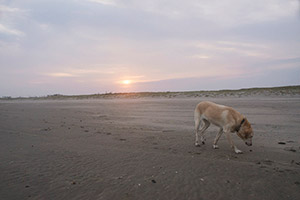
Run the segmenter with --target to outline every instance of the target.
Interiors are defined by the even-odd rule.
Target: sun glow
[[[121,82],[125,85],[128,85],[132,82],[129,80],[124,80]]]

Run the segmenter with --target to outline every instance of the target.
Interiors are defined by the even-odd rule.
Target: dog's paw
[[[196,147],[200,147],[200,145],[197,141],[195,144]]]
[[[213,145],[213,146],[214,149],[218,149],[219,148],[218,145]]]
[[[243,152],[241,150],[237,149],[235,149],[235,153],[238,154],[242,154]]]
[[[202,141],[203,146],[205,143],[205,141]]]

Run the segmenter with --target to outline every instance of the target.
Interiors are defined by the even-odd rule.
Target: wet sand
[[[67,100],[44,100],[0,101],[0,199],[152,199],[252,199],[300,199],[300,97],[282,97],[212,98],[151,98],[129,99]],[[247,147],[236,135],[232,136],[236,144],[244,153],[240,155],[235,154],[230,148],[225,136],[220,137],[219,150],[212,149],[212,143],[218,129],[212,125],[206,132],[206,144],[199,147],[194,147],[194,132],[193,111],[197,103],[203,100],[208,100],[233,107],[246,116],[251,123],[255,132],[252,147]]]

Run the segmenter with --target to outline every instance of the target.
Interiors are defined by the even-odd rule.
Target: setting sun
[[[123,80],[122,83],[126,85],[130,84],[132,82],[129,80]]]

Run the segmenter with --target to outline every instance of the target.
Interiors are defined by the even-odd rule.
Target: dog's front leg
[[[221,136],[223,132],[223,131],[222,127],[216,136],[216,138],[214,140],[213,147],[214,149],[218,149],[218,144],[217,146],[218,141]]]
[[[235,146],[231,137],[231,132],[230,131],[226,131],[226,136],[228,140],[228,141],[230,144],[232,149],[234,149],[235,153],[240,154],[243,152],[240,150]]]

